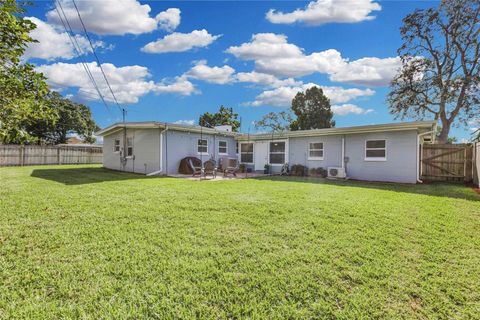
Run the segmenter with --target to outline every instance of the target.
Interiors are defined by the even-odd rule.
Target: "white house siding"
[[[212,157],[218,160],[221,157],[236,157],[236,142],[234,138],[229,136],[225,136],[222,134],[203,134],[202,138],[208,140],[208,155],[200,155],[197,151],[197,142],[201,137],[200,133],[167,130],[163,136],[163,158],[164,174],[173,174],[178,173],[178,168],[181,160],[188,156],[196,157],[203,160],[204,162]],[[218,143],[220,140],[227,141],[227,149],[228,155],[218,155]]]
[[[310,137],[290,138],[290,165],[297,164],[301,164],[311,168],[324,167],[322,168],[335,167],[340,167],[342,164],[341,154],[342,142],[342,136],[345,140],[345,155],[348,159],[346,166],[347,177],[354,179],[372,181],[384,181],[408,183],[416,183],[416,173],[417,151],[416,138],[417,132],[413,130],[411,131],[394,131],[375,133],[340,135]],[[386,161],[365,161],[365,140],[386,139],[387,151],[387,157]],[[308,160],[308,150],[310,142],[323,142],[324,152],[324,160]]]
[[[416,183],[417,177],[417,141],[416,143],[417,132],[413,130],[411,131],[395,131],[376,133],[346,135],[345,144],[345,156],[350,159],[346,165],[347,175],[351,178],[360,180],[375,181],[382,181],[406,183]],[[365,140],[386,139],[386,144],[387,148],[386,155],[386,161],[365,161]]]
[[[326,168],[328,167],[341,166],[341,140],[342,136],[338,135],[334,135],[330,136],[304,137],[290,138],[290,152],[289,161],[290,165],[299,164],[306,166],[309,168],[316,168],[321,167]],[[309,143],[322,142],[323,144],[324,155],[323,160],[308,160],[309,147]]]
[[[146,174],[157,171],[158,171],[160,166],[160,150],[159,146],[160,142],[160,129],[153,128],[151,129],[127,129],[127,137],[133,137],[133,157],[127,159],[125,167],[125,171]],[[120,146],[123,150],[123,139],[124,135],[123,130],[120,130],[104,137],[103,152],[103,165],[107,168],[117,170],[123,170],[119,153],[114,153],[114,140],[118,138],[120,141]]]

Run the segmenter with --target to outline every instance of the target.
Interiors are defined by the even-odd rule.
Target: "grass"
[[[94,166],[50,166],[36,167],[0,168],[0,319],[136,318],[181,319],[201,318],[208,319],[238,318],[265,319],[351,319],[358,318],[381,319],[478,319],[480,311],[480,197],[472,189],[454,185],[421,185],[417,186],[354,182],[319,182],[315,180],[275,178],[212,182],[147,177],[110,171]]]

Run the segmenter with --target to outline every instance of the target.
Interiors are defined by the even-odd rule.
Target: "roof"
[[[97,132],[96,135],[105,136],[123,129],[125,127],[135,129],[151,129],[156,128],[173,130],[177,131],[198,132],[202,132],[208,134],[218,134],[235,137],[239,140],[263,140],[275,138],[304,137],[331,135],[338,135],[377,132],[417,130],[420,133],[434,131],[436,126],[436,121],[417,121],[415,122],[406,122],[382,124],[358,126],[334,128],[317,129],[307,130],[289,131],[273,133],[250,134],[230,132],[193,125],[189,125],[160,122],[136,122],[116,123]]]
[[[334,128],[314,129],[308,130],[288,131],[275,133],[253,134],[248,135],[244,134],[238,137],[238,140],[266,140],[274,138],[306,137],[333,135],[356,134],[361,133],[401,131],[415,130],[421,132],[435,131],[436,121],[417,121],[415,122],[407,122],[383,124],[370,125],[346,127]]]
[[[170,130],[192,132],[202,132],[208,134],[216,134],[228,136],[237,136],[239,133],[225,131],[211,128],[203,127],[196,125],[177,124],[173,123],[151,121],[149,122],[125,122],[115,123],[95,133],[95,135],[101,136],[105,136],[121,130],[125,127],[132,129],[156,129],[154,128],[164,129],[168,128]]]

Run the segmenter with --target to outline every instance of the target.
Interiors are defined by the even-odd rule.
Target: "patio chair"
[[[233,174],[234,177],[238,176],[236,175],[237,171],[238,173],[239,167],[238,159],[234,158],[228,158],[227,160],[226,158],[225,165],[221,168],[223,168],[224,177],[225,177],[229,174]]]
[[[196,165],[194,165],[193,161],[190,157],[187,161],[188,164],[193,173],[192,175],[194,178],[197,174],[200,175],[203,173],[203,169],[201,165],[200,166]]]
[[[209,160],[204,162],[202,170],[202,174],[206,179],[207,174],[211,174],[214,179],[216,178],[217,170],[216,162],[213,160]]]

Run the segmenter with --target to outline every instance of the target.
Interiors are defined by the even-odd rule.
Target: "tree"
[[[321,88],[314,86],[304,92],[298,92],[292,101],[292,105],[291,108],[297,118],[297,119],[291,122],[290,129],[293,130],[304,130],[326,128],[334,127],[336,122],[332,120],[333,116],[333,112],[332,112],[329,98],[324,95]]]
[[[403,43],[398,52],[402,62],[402,67],[391,83],[391,91],[388,96],[390,107],[390,112],[401,118],[413,118],[418,119],[431,118],[440,121],[442,128],[438,140],[443,143],[447,142],[449,131],[456,120],[460,124],[466,124],[467,120],[479,112],[480,96],[480,0],[443,0],[438,8],[432,8],[424,10],[417,10],[403,19],[403,25],[400,29]]]
[[[260,129],[268,129],[272,132],[279,132],[288,131],[293,121],[292,117],[290,113],[285,111],[279,112],[271,112],[263,116],[261,120],[257,121],[255,124],[255,128]]]
[[[240,122],[238,119],[238,114],[233,112],[233,108],[223,107],[225,106],[221,105],[218,112],[213,114],[208,112],[205,113],[199,117],[199,125],[206,127],[213,128],[214,126],[225,125],[231,125],[234,132],[238,131],[240,127]]]
[[[28,132],[27,127],[38,120],[50,124],[56,121],[57,115],[55,111],[49,107],[44,98],[48,91],[44,76],[36,72],[33,65],[26,63],[21,63],[21,57],[29,43],[36,42],[28,34],[37,26],[21,16],[25,13],[26,2],[11,0],[2,0],[0,4],[0,143],[34,143],[39,140]]]
[[[92,134],[99,128],[93,119],[90,109],[86,106],[72,101],[66,98],[63,98],[58,92],[50,92],[47,98],[49,106],[56,111],[58,115],[58,120],[54,123],[45,123],[41,121],[36,122],[28,127],[28,131],[42,142],[49,144],[55,144],[66,143],[69,134],[77,134],[83,137],[86,142],[93,143],[96,141]]]

